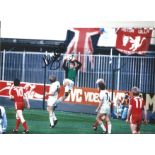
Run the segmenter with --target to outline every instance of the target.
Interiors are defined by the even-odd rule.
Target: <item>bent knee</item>
[[[71,91],[70,89],[68,92],[65,92],[65,97],[68,97]]]

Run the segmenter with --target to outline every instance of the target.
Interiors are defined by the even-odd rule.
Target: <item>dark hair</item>
[[[16,78],[15,80],[14,78],[14,86],[19,86],[20,84],[20,80]]]
[[[104,83],[103,82],[99,82],[98,85],[98,86],[100,90],[105,90],[106,87]]]
[[[49,78],[50,82],[52,83],[56,81],[56,76],[50,75]]]

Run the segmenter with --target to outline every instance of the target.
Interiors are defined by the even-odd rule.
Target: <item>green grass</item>
[[[28,124],[29,128],[31,134],[101,134],[102,132],[101,128],[99,126],[97,131],[92,130],[92,124],[94,123],[95,119],[96,116],[94,115],[66,112],[56,111],[56,115],[58,119],[58,123],[55,127],[55,128],[50,129],[49,127],[49,123],[48,114],[46,111],[36,109],[38,110],[30,109],[32,110],[25,110],[24,113],[25,118]],[[115,134],[131,134],[130,130],[129,125],[125,123],[125,121],[115,119],[111,119],[112,125],[112,133]],[[15,112],[13,108],[8,108],[6,109],[8,121],[8,126],[7,133],[12,133],[12,130],[15,126]],[[149,125],[142,125],[141,128],[141,133],[146,134],[154,134],[155,132],[155,125],[147,124]],[[19,133],[22,133],[23,129],[21,125],[20,124]]]

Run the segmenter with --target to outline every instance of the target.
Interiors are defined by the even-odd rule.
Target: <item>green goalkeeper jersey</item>
[[[68,74],[67,78],[73,81],[75,81],[76,76],[77,72],[76,69],[68,69]]]
[[[66,59],[63,64],[63,66],[62,66],[65,71],[65,78],[69,79],[75,82],[75,79],[78,71],[81,67],[82,65],[79,61],[75,60],[74,62],[77,64],[76,67],[72,68],[70,68],[68,64],[69,63]]]

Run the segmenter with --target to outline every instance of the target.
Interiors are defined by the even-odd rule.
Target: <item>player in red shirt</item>
[[[145,104],[144,99],[140,97],[139,96],[140,91],[138,87],[134,87],[131,89],[131,93],[132,91],[133,96],[130,100],[130,102],[128,112],[127,118],[126,122],[129,123],[130,121],[130,125],[131,131],[133,134],[140,134],[140,127],[142,122],[143,116],[143,109],[144,111],[144,123],[147,123],[147,112]]]
[[[16,133],[18,132],[18,129],[21,122],[24,129],[24,132],[22,133],[28,133],[29,131],[27,124],[23,116],[23,111],[25,107],[25,101],[27,105],[28,110],[29,108],[30,110],[30,106],[29,101],[25,93],[25,89],[21,86],[20,85],[20,81],[19,79],[15,79],[14,82],[14,86],[11,91],[10,96],[12,100],[14,100],[15,107],[16,113],[16,126],[14,130],[13,128],[13,132]]]

